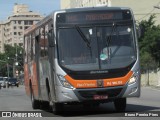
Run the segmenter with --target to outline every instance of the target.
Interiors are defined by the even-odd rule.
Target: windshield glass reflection
[[[133,28],[130,26],[117,26],[113,28],[113,26],[108,27],[104,26],[101,27],[82,27],[68,28],[64,29],[64,28],[59,29],[58,36],[58,51],[59,61],[60,65],[68,69],[76,71],[85,70],[98,70],[111,69],[125,67],[129,65],[135,61],[136,59],[134,38],[133,35]]]

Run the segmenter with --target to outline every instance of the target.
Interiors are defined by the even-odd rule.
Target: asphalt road
[[[127,108],[125,112],[125,113],[118,113],[115,111],[113,103],[102,104],[97,108],[93,108],[85,109],[80,105],[71,105],[73,106],[66,105],[65,110],[65,112],[59,115],[55,115],[51,112],[46,109],[41,109],[33,110],[31,106],[31,102],[29,97],[25,94],[24,86],[20,86],[19,88],[15,87],[11,88],[2,88],[0,91],[0,110],[1,112],[6,111],[14,111],[23,112],[27,111],[42,112],[44,116],[50,117],[47,119],[53,119],[54,116],[54,120],[57,119],[59,119],[61,116],[61,119],[65,118],[65,120],[67,119],[71,120],[75,118],[79,120],[91,119],[93,120],[97,118],[97,117],[101,117],[101,119],[106,119],[115,120],[122,119],[120,120],[128,119],[133,120],[136,118],[132,117],[124,117],[125,114],[133,115],[131,114],[133,113],[145,113],[149,111],[149,112],[154,113],[154,111],[160,111],[160,89],[157,89],[149,87],[143,87],[141,90],[141,97],[139,98],[128,98],[127,101]],[[154,120],[156,119],[158,120],[160,116],[159,117],[155,117],[153,118]],[[12,119],[23,119],[21,118],[9,118]],[[150,120],[151,118],[150,116],[149,118],[145,118],[145,120],[147,119]],[[143,117],[139,117],[140,120]],[[0,120],[2,119],[1,117]]]

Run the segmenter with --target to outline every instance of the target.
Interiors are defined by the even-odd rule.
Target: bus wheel
[[[31,89],[31,96],[32,108],[35,109],[39,109],[40,107],[40,102],[39,101],[34,99],[34,95]]]
[[[45,101],[41,101],[40,104],[40,109],[45,110],[46,110],[50,111],[50,107],[49,102]]]
[[[63,112],[64,105],[62,104],[64,103],[53,103],[52,108],[54,114],[59,114]]]
[[[56,103],[52,101],[51,96],[51,95],[50,91],[48,95],[49,99],[49,104],[51,108],[51,110],[52,110],[54,114],[58,114],[62,113],[64,107],[63,103]]]
[[[114,104],[116,111],[121,112],[125,111],[126,107],[126,98],[119,98],[115,100],[114,103]]]

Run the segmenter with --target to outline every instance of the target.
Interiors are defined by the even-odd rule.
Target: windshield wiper
[[[114,22],[112,25],[112,29],[110,34],[109,35],[106,40],[106,45],[105,46],[107,47],[108,55],[109,60],[110,58],[110,54],[111,52],[109,48],[110,46],[110,42],[112,38],[113,34],[114,33],[116,28],[116,24]]]
[[[89,49],[91,49],[90,42],[86,37],[82,31],[81,31],[80,27],[75,25],[75,27],[78,32],[86,44]]]

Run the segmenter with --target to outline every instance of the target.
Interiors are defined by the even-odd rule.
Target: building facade
[[[60,8],[63,9],[71,8],[71,2],[70,4],[71,0],[60,0]]]
[[[9,16],[7,20],[2,22],[0,22],[0,52],[3,53],[4,51],[4,44],[8,44],[13,46],[16,45],[23,46],[23,38],[25,29],[26,29],[31,26],[35,24],[39,21],[43,19],[43,15],[42,17],[40,14],[29,10],[28,6],[23,4],[15,4],[14,7],[13,11],[13,15]]]
[[[110,6],[111,6],[111,0],[61,0],[61,7],[62,9],[73,8],[88,7],[92,6],[92,7],[105,5]]]
[[[0,22],[0,52],[4,52],[4,23],[2,22]]]
[[[160,8],[159,5],[160,7],[160,1],[158,0],[61,0],[61,9],[71,8],[82,7],[93,7],[102,5],[122,7],[128,7],[132,9],[135,16],[135,19],[138,21],[144,20],[149,18],[151,14],[155,14],[156,16],[156,20],[155,18],[156,24],[160,24],[160,9],[158,9],[154,7],[156,6]]]

